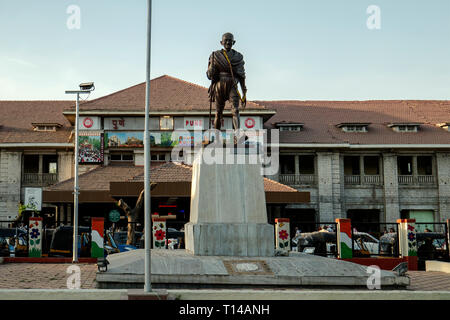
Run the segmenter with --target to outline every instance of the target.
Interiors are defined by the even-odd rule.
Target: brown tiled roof
[[[143,171],[143,167],[133,166],[117,166],[111,165],[109,166],[100,166],[83,174],[79,175],[79,188],[83,191],[109,191],[110,187],[110,181],[126,181],[129,177],[133,177],[142,173]],[[74,184],[74,179],[72,178],[47,187],[46,190],[51,191],[64,191],[73,190]]]
[[[72,129],[70,124],[62,113],[65,108],[73,102],[70,101],[0,101],[0,143],[67,143]],[[42,132],[34,131],[31,123],[52,123],[62,125],[54,132]]]
[[[151,182],[192,182],[192,166],[181,164],[174,162],[169,162],[161,166],[151,172]],[[288,186],[267,178],[264,178],[264,188],[266,192],[297,192],[297,190]],[[143,181],[143,173],[130,179],[132,181]]]
[[[111,165],[109,166],[101,166],[79,176],[79,186],[81,191],[110,191],[110,182],[142,182],[144,179],[144,168],[141,166],[117,166]],[[150,173],[151,182],[191,182],[192,178],[192,167],[187,165],[169,162],[158,165],[152,165],[152,169]],[[296,192],[298,190],[264,177],[264,187],[266,192]],[[46,191],[66,191],[73,190],[73,178],[61,182],[47,188]]]
[[[285,121],[303,123],[303,131],[280,131],[280,143],[300,143],[309,144],[313,143],[336,144],[344,143],[357,144],[450,144],[450,133],[440,128],[436,124],[450,121],[450,101],[428,100],[376,100],[372,101],[256,101],[257,103],[276,110],[276,114],[265,123],[266,129],[274,128],[276,123]],[[340,123],[370,123],[367,133],[347,133],[335,126]],[[395,132],[386,125],[391,123],[421,123],[418,133],[403,133]]]
[[[176,78],[165,75],[151,80],[150,89],[150,111],[204,111],[209,110],[209,106],[208,89],[204,87]],[[144,111],[145,107],[145,95],[146,83],[144,82],[134,86],[124,89],[103,97],[85,102],[80,104],[80,111]],[[259,105],[253,102],[248,102],[245,110],[265,110],[265,107]],[[73,104],[70,109],[72,112],[75,108]],[[226,108],[230,107],[229,101],[227,103]]]

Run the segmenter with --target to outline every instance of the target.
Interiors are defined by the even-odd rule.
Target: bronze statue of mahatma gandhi
[[[224,49],[215,51],[210,55],[208,65],[207,76],[211,81],[211,85],[208,91],[209,93],[210,103],[215,102],[216,109],[214,123],[214,128],[220,131],[223,119],[223,112],[226,101],[232,102],[233,130],[240,130],[239,104],[241,101],[243,110],[246,105],[246,95],[247,89],[245,85],[245,73],[243,55],[231,48],[235,43],[233,34],[229,33],[225,33],[222,37],[221,45],[223,45]],[[237,85],[239,81],[243,94],[241,98]]]

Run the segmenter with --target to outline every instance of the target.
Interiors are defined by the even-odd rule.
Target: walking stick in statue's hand
[[[212,75],[211,84],[209,90],[208,89],[209,93],[210,106],[209,113],[209,120],[208,139],[208,144],[209,144],[211,139],[210,135],[211,131],[211,120],[212,106],[214,91],[214,76],[213,76]],[[214,52],[212,54],[212,61],[211,63],[213,72],[211,73],[214,75]]]

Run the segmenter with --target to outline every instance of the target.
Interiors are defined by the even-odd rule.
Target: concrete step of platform
[[[373,274],[366,266],[344,261],[301,253],[292,252],[286,257],[241,257],[219,256],[196,256],[188,253],[184,250],[151,250],[151,280],[153,286],[166,288],[213,287],[219,288],[230,287],[297,287],[356,287],[367,288],[368,282]],[[96,280],[99,288],[141,288],[144,282],[144,250],[133,250],[133,251],[115,254],[108,257],[110,263],[107,272],[97,273]],[[404,276],[400,277],[392,272],[379,270],[380,284],[384,288],[406,287],[410,283],[409,278]]]

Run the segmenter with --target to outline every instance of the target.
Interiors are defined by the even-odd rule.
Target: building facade
[[[314,220],[322,222],[331,222],[338,218],[351,218],[354,222],[395,223],[398,218],[414,218],[419,222],[444,222],[450,218],[450,171],[450,134],[447,121],[450,116],[450,103],[446,101],[279,101],[273,102],[257,102],[278,111],[266,124],[266,128],[280,128],[280,171],[275,179],[303,191],[310,191],[311,203],[287,206],[285,214],[295,221]]]
[[[311,195],[308,202],[280,201],[269,212],[271,218],[288,217],[293,225],[305,222],[332,222],[337,218],[347,217],[360,222],[394,222],[400,218],[412,218],[426,222],[442,222],[450,218],[450,133],[448,124],[450,120],[450,102],[446,101],[261,101],[249,102],[240,117],[243,129],[270,129],[279,131],[279,142],[269,140],[269,148],[277,144],[279,165],[278,173],[267,177]],[[43,210],[54,223],[71,223],[73,211],[69,180],[73,178],[74,148],[73,129],[75,117],[74,103],[69,101],[49,102],[40,101],[24,102],[2,101],[0,111],[3,116],[0,122],[0,221],[15,219],[19,202],[24,200],[24,192],[27,187],[44,188]],[[113,209],[118,195],[109,196],[103,192],[111,191],[110,184],[135,178],[138,173],[132,168],[144,166],[143,144],[145,84],[142,83],[101,98],[82,103],[80,107],[80,137],[79,150],[80,176],[87,175],[99,177],[88,181],[85,191],[98,196],[87,197],[80,203],[82,211],[84,201],[91,204],[83,210],[93,215]],[[191,144],[193,130],[206,130],[209,126],[209,103],[206,88],[168,76],[163,76],[152,80],[150,114],[151,148],[152,165],[170,162],[172,148],[177,145]],[[231,114],[228,107],[223,124],[225,129],[231,129]],[[172,136],[177,129],[187,131],[186,135]],[[53,191],[52,198],[47,198],[46,190]],[[98,170],[106,167],[127,169]],[[101,182],[101,175],[112,177]],[[165,195],[164,204],[170,202],[170,197]],[[58,201],[57,192],[65,192]]]

